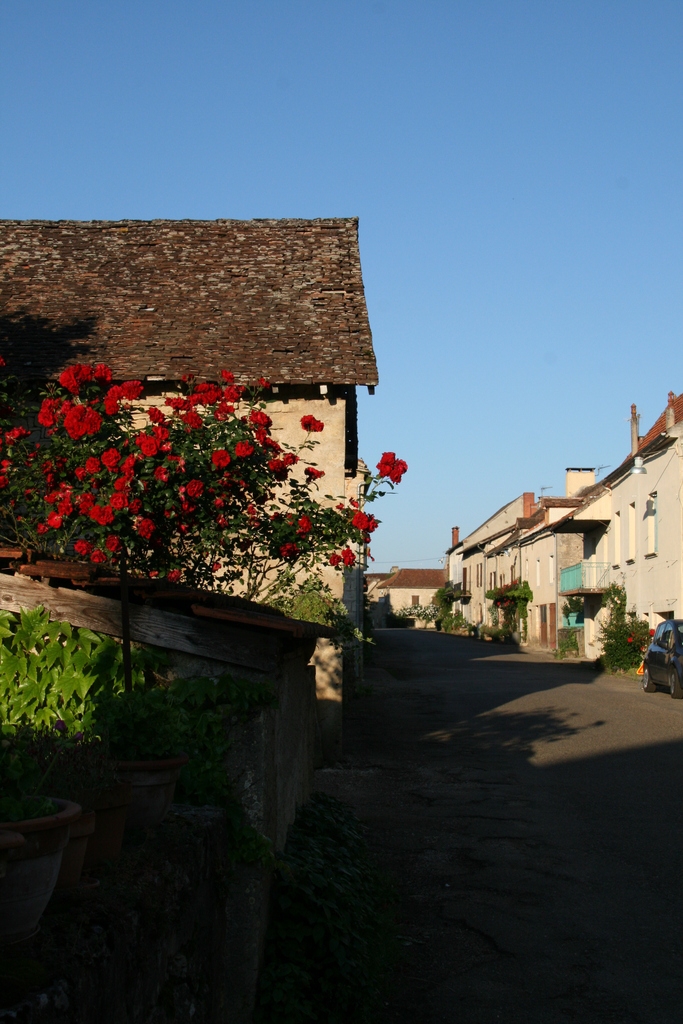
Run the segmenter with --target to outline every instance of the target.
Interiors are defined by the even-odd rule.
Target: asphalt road
[[[318,787],[350,802],[367,826],[376,856],[396,882],[400,897],[398,912],[403,955],[389,986],[382,1024],[564,1024],[682,1024],[683,1011],[683,704],[663,691],[645,695],[635,681],[596,674],[591,668],[490,644],[423,631],[381,630],[369,678],[374,692],[351,702],[346,714],[343,764],[318,773]]]

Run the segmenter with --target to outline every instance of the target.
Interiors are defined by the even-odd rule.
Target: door
[[[549,611],[549,624],[548,633],[549,645],[552,649],[556,648],[557,642],[556,603],[552,603],[548,605]]]
[[[547,611],[547,605],[541,605],[539,611],[540,609],[540,645],[547,648],[548,642],[548,634]]]

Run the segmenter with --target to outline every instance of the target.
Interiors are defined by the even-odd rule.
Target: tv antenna
[[[549,491],[553,489],[553,485],[547,485],[540,488],[540,497],[543,497],[545,491]]]

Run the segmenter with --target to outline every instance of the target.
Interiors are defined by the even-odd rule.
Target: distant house
[[[377,604],[373,619],[376,625],[386,625],[387,615],[418,606],[425,607],[432,604],[437,589],[443,587],[446,581],[446,575],[443,569],[399,569],[387,578],[377,582],[373,592],[377,595]]]
[[[262,376],[272,383],[266,395],[276,437],[297,445],[302,439],[300,416],[311,412],[326,423],[314,458],[325,473],[323,493],[356,498],[363,479],[359,472],[356,388],[363,384],[373,391],[378,379],[362,279],[356,218],[317,220],[109,221],[0,221],[0,351],[12,373],[26,380],[54,379],[71,362],[107,362],[118,380],[134,378],[144,382],[147,402],[159,402],[170,384],[191,373],[202,379],[217,379],[222,368],[232,371],[239,383],[254,383]],[[343,597],[357,624],[362,622],[362,580],[358,572],[347,574]],[[341,596],[341,580],[332,575],[329,580]]]

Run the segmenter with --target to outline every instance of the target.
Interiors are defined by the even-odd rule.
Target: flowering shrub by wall
[[[294,450],[273,438],[264,393],[269,383],[262,379],[253,389],[236,384],[233,375],[223,370],[220,383],[186,380],[161,408],[150,407],[145,425],[140,426],[139,403],[144,388],[140,381],[113,382],[109,367],[75,364],[62,373],[58,382],[49,384],[40,401],[22,400],[18,383],[6,374],[0,378],[0,542],[32,549],[45,556],[75,555],[96,564],[117,565],[125,547],[131,570],[197,586],[234,589],[248,597],[265,596],[278,582],[278,570],[309,572],[324,562],[342,570],[355,564],[354,546],[368,542],[379,522],[353,499],[332,505],[319,499],[323,471],[310,460],[324,423],[309,415],[302,417],[302,444]],[[408,466],[391,452],[383,454],[375,475],[368,478],[365,502],[373,500],[400,481]],[[20,420],[30,423],[33,416],[48,436],[38,443]]]

